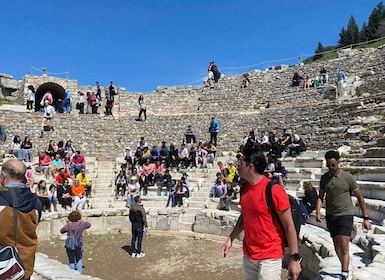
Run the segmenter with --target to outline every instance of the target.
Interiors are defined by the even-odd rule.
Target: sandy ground
[[[83,256],[84,269],[83,273],[107,280],[140,279],[152,280],[161,279],[206,280],[225,279],[242,280],[242,249],[240,243],[234,243],[229,258],[221,258],[221,248],[224,239],[198,239],[182,236],[177,233],[163,232],[154,232],[143,239],[143,250],[147,256],[143,258],[133,258],[129,255],[131,234],[109,235],[85,235],[85,250]],[[50,258],[58,260],[64,264],[68,263],[64,247],[64,240],[55,239],[49,241],[39,242],[38,251],[47,254]],[[284,271],[281,279],[286,279]]]

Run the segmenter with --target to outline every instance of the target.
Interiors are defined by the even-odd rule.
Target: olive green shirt
[[[353,204],[351,198],[352,193],[359,188],[355,180],[351,174],[345,171],[341,170],[337,177],[328,172],[322,175],[320,182],[320,190],[325,191],[326,195],[326,216],[336,216],[353,215]]]

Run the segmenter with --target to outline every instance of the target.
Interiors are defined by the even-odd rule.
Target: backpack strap
[[[266,201],[267,205],[271,212],[273,220],[273,222],[275,218],[278,222],[284,233],[285,231],[283,225],[279,217],[277,211],[276,213],[275,207],[273,202],[272,193],[272,189],[275,184],[275,182],[271,180],[270,180],[267,185],[265,191]]]
[[[14,246],[16,249],[17,241],[17,231],[18,225],[17,227],[18,215],[18,200],[15,192],[13,188],[9,188],[10,193],[11,193],[13,205],[14,219],[14,239],[15,244]]]

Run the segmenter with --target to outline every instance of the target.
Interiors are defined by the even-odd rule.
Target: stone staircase
[[[89,208],[94,209],[98,209],[113,208],[121,205],[116,205],[115,201],[114,182],[114,176],[116,172],[114,160],[107,159],[102,159],[97,162],[95,173],[95,177],[93,183],[92,195],[89,201]]]

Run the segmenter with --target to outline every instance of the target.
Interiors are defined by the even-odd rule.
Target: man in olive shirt
[[[316,215],[318,223],[322,221],[322,217],[320,211],[326,193],[326,221],[328,229],[333,240],[335,251],[341,263],[341,267],[342,271],[340,279],[347,280],[349,273],[348,269],[350,260],[349,251],[349,245],[353,224],[353,204],[351,198],[352,193],[357,197],[363,216],[363,227],[367,229],[371,228],[368,213],[366,206],[365,201],[355,180],[351,174],[340,169],[339,162],[340,154],[336,151],[329,151],[325,154],[326,164],[328,168],[328,172],[322,175],[320,182],[320,188],[317,202]]]

